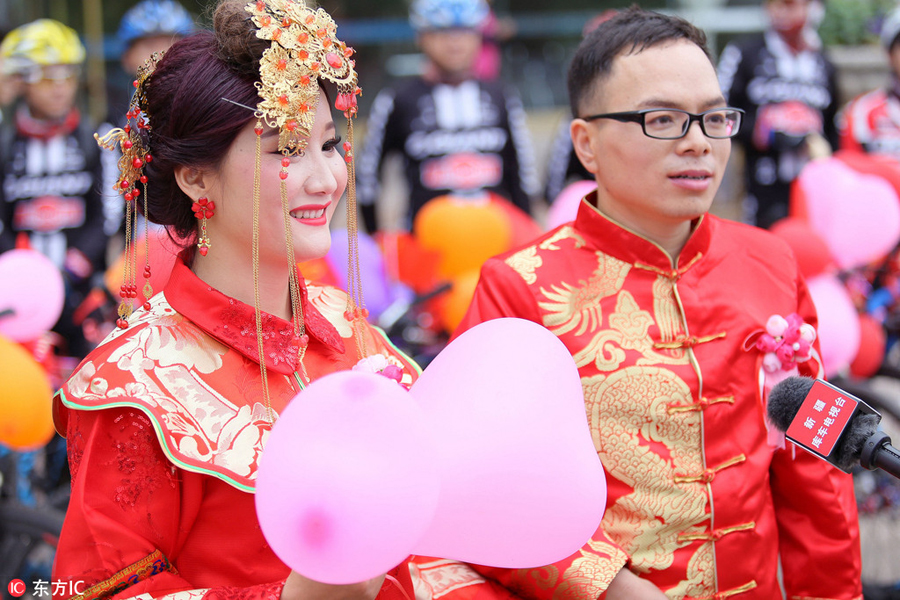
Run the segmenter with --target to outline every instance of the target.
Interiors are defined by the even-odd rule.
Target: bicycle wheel
[[[52,508],[37,509],[21,505],[8,503],[0,506],[0,581],[3,585],[2,592],[4,600],[13,600],[8,585],[12,580],[19,579],[25,583],[26,589],[25,595],[17,598],[28,598],[35,594],[34,583],[40,581],[45,582],[47,592],[52,590],[52,566],[65,514]]]

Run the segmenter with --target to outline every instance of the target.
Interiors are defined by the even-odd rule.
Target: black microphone
[[[848,473],[856,463],[869,470],[881,469],[894,477],[900,478],[900,452],[892,446],[890,437],[883,431],[877,428],[882,416],[862,400],[823,380],[794,376],[780,382],[774,386],[768,397],[767,412],[770,423],[785,434],[786,438],[815,455]]]

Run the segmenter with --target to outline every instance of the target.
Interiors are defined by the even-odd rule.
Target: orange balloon
[[[440,254],[439,275],[448,278],[479,269],[486,259],[512,248],[512,227],[504,210],[488,199],[468,199],[449,196],[441,196],[431,200],[418,212],[414,221],[413,232],[426,250],[434,250]]]
[[[860,341],[859,350],[850,365],[850,373],[856,378],[867,378],[873,376],[879,369],[883,363],[886,347],[886,334],[882,324],[870,315],[864,313],[859,316],[860,334]]]
[[[440,307],[440,315],[442,324],[446,333],[452,333],[459,325],[464,317],[473,297],[476,286],[479,279],[480,270],[474,270],[461,274],[453,279],[451,289],[442,296]]]
[[[47,444],[55,433],[51,409],[53,392],[46,373],[29,353],[20,345],[0,335],[0,443],[18,451],[32,450]]]

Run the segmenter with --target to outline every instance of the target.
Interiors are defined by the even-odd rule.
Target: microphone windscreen
[[[876,432],[880,419],[878,415],[872,414],[857,414],[848,424],[848,428],[844,433],[838,447],[835,451],[836,455],[834,462],[835,466],[847,472],[854,466],[858,464],[866,441]]]
[[[774,385],[767,399],[767,412],[769,421],[782,433],[786,432],[796,415],[815,382],[812,378],[796,376],[791,376]]]

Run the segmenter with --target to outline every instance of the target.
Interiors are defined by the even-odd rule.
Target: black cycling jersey
[[[29,118],[20,112],[0,127],[0,252],[14,248],[20,235],[27,237],[29,246],[47,256],[63,273],[66,283],[65,309],[55,330],[67,339],[69,355],[80,356],[88,350],[80,328],[72,323],[74,312],[105,272],[107,247],[110,236],[118,230],[122,220],[122,199],[111,190],[102,190],[112,179],[103,180],[104,164],[91,127],[73,113],[73,126],[39,136],[26,133],[22,121]]]
[[[374,206],[379,193],[380,170],[386,156],[397,151],[404,157],[404,168],[409,190],[408,227],[420,208],[431,198],[452,193],[465,195],[483,190],[495,192],[530,214],[532,197],[537,191],[537,181],[523,107],[518,97],[498,83],[471,80],[458,85],[434,84],[418,78],[405,81],[396,87],[383,90],[375,97],[368,121],[368,131],[357,165],[357,196],[368,230],[377,230]]]
[[[836,69],[820,51],[809,49],[795,54],[773,31],[729,44],[723,49],[718,66],[719,81],[729,105],[746,110],[741,129],[736,139],[745,150],[745,177],[748,196],[748,220],[766,228],[779,219],[787,216],[791,183],[809,159],[804,141],[811,132],[822,135],[835,148],[837,143],[835,120],[838,107]]]

